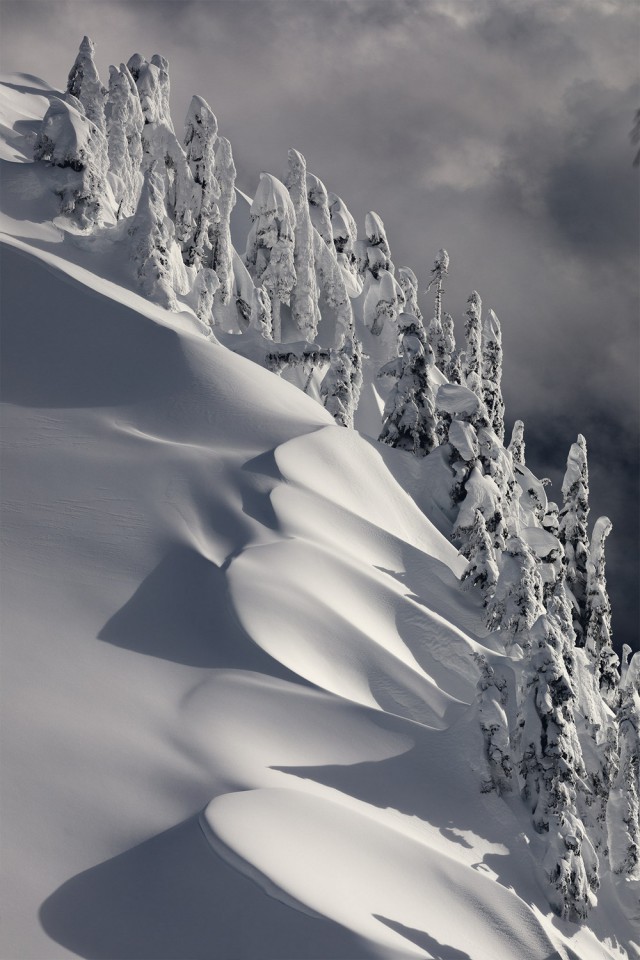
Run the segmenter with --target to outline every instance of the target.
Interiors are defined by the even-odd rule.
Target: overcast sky
[[[640,98],[637,58],[640,22],[631,0],[273,0],[109,2],[2,1],[2,70],[33,73],[62,86],[84,32],[97,43],[97,64],[105,81],[109,64],[127,60],[133,52],[164,54],[170,61],[174,123],[179,129],[192,93],[203,95],[217,115],[221,133],[232,141],[240,188],[251,194],[262,169],[283,177],[289,145],[305,154],[309,168],[346,201],[361,226],[367,209],[375,209],[385,221],[394,262],[412,267],[425,287],[434,255],[444,245],[452,258],[445,306],[455,317],[461,338],[466,297],[475,288],[501,319],[505,350],[504,390],[509,430],[514,419],[524,419],[528,463],[538,474],[552,477],[551,498],[561,500],[560,483],[570,444],[582,431],[589,448],[592,518],[606,512],[615,522],[607,553],[616,639],[639,647],[638,494],[638,180],[629,133]]]

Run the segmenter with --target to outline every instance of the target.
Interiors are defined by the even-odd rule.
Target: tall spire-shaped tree
[[[502,564],[494,595],[490,599],[487,608],[487,624],[491,630],[500,630],[504,636],[507,649],[509,652],[515,643],[526,648],[529,643],[529,632],[535,621],[545,612],[542,603],[543,587],[539,566],[527,544],[518,535],[508,539],[502,559]]]
[[[193,95],[185,122],[185,135],[184,142],[187,161],[193,178],[192,200],[185,221],[185,237],[182,245],[184,262],[188,265],[200,266],[205,258],[210,243],[209,238],[211,228],[217,216],[217,202],[220,197],[220,189],[215,170],[216,163],[215,148],[218,127],[217,120],[210,107],[202,97]]]
[[[77,56],[68,77],[67,92],[78,99],[84,108],[86,116],[98,129],[102,134],[106,135],[105,114],[105,97],[107,92],[100,80],[94,59],[95,45],[89,37],[84,36]]]
[[[514,423],[510,442],[508,447],[508,451],[511,455],[514,464],[525,465],[525,452],[524,429],[524,422],[517,419]]]
[[[605,700],[614,708],[619,680],[617,665],[618,660],[611,643],[611,608],[608,595],[605,573],[605,540],[612,528],[611,521],[606,517],[599,517],[594,526],[587,562],[586,611],[587,624],[586,639],[586,648],[595,665],[595,671],[601,692]]]
[[[236,172],[230,143],[225,137],[219,137],[216,148],[215,163],[216,176],[220,189],[220,193],[217,203],[217,211],[209,230],[210,253],[209,258],[209,266],[216,271],[220,284],[216,296],[222,304],[227,304],[231,301],[234,283],[233,254],[230,227],[231,214],[236,202],[235,184]]]
[[[431,349],[423,344],[420,337],[411,328],[403,334],[400,356],[386,364],[380,371],[379,376],[394,376],[396,381],[385,405],[383,425],[379,440],[400,449],[412,451],[418,457],[427,456],[438,444],[436,433],[435,399],[430,370],[434,363]]]
[[[504,439],[504,403],[501,390],[502,368],[502,340],[500,323],[494,311],[490,309],[484,319],[482,343],[482,384],[484,401],[488,411],[492,427],[501,443]]]
[[[124,64],[120,64],[120,68],[110,67],[109,87],[105,111],[109,164],[109,178],[118,207],[118,217],[129,217],[135,212],[142,185],[141,167],[143,154],[141,136],[144,120],[137,90],[131,73]]]
[[[575,601],[574,612],[574,625],[576,632],[576,644],[584,647],[586,639],[586,605],[587,562],[589,546],[587,531],[587,525],[589,510],[589,488],[586,441],[583,436],[579,435],[576,443],[572,444],[568,458],[567,467],[562,486],[563,504],[559,517],[559,537],[564,547],[567,566],[567,582]]]
[[[306,162],[304,156],[291,148],[288,153],[289,168],[285,183],[289,191],[295,212],[295,237],[294,260],[296,282],[291,294],[291,309],[294,320],[304,339],[311,341],[315,340],[320,319],[320,312],[318,304],[319,292],[316,278],[313,233],[308,200]]]
[[[482,361],[481,328],[481,320],[482,302],[478,293],[474,290],[468,298],[468,308],[466,312],[465,330],[466,346],[463,364],[463,372],[466,386],[474,392],[479,398],[483,399],[481,368]]]
[[[434,354],[438,368],[442,370],[442,365],[444,358],[444,352],[443,339],[444,341],[442,308],[443,288],[443,278],[447,275],[450,261],[449,255],[445,249],[440,249],[436,258],[431,272],[432,278],[428,286],[427,291],[435,284],[435,306],[434,315],[427,326],[427,337]]]

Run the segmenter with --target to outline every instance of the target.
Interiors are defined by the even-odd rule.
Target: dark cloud
[[[637,644],[637,592],[629,582],[629,556],[636,549],[623,531],[637,529],[637,456],[638,378],[637,173],[628,136],[639,97],[635,9],[616,0],[432,0],[271,0],[100,2],[4,0],[2,68],[44,74],[52,83],[63,84],[83,32],[97,41],[100,71],[136,51],[166,54],[171,66],[173,111],[177,128],[194,91],[207,98],[218,117],[221,133],[231,139],[241,187],[251,193],[262,169],[284,176],[287,146],[305,153],[310,169],[346,200],[360,223],[368,209],[375,209],[385,221],[395,261],[412,266],[425,287],[434,254],[443,245],[450,251],[452,267],[445,297],[460,327],[467,295],[474,287],[501,318],[506,352],[504,386],[509,416],[526,420],[535,468],[556,476],[578,431],[589,440],[594,513],[610,513],[616,526],[609,547],[609,572],[616,598],[617,636]]]

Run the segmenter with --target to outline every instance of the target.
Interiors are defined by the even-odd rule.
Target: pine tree
[[[445,372],[443,368],[445,353],[442,306],[443,288],[443,278],[447,275],[450,261],[446,250],[440,249],[431,272],[432,278],[428,286],[427,291],[435,284],[436,291],[435,296],[435,312],[427,328],[427,339],[435,355],[437,368]]]
[[[640,882],[640,654],[636,653],[627,669],[621,687],[621,700],[617,711],[618,743],[619,747],[617,771],[612,783],[607,806],[607,820],[610,864],[612,872],[626,882],[633,881]]]
[[[512,458],[513,464],[525,465],[524,423],[520,420],[515,420],[513,428],[510,442],[507,449]]]
[[[593,892],[598,886],[598,858],[577,811],[576,790],[579,779],[584,775],[584,764],[576,731],[573,711],[576,694],[562,656],[562,637],[557,627],[545,614],[541,614],[529,630],[530,648],[526,657],[516,739],[523,798],[531,811],[535,830],[548,836],[543,865],[549,884],[549,901],[559,916],[575,922],[585,919],[594,900]]]
[[[430,371],[433,361],[433,354],[429,347],[425,348],[419,337],[414,332],[406,332],[402,339],[401,355],[381,368],[378,376],[393,376],[396,382],[385,404],[382,431],[378,440],[400,449],[408,450],[420,457],[427,456],[437,445],[434,391]]]
[[[100,80],[94,59],[95,45],[89,37],[84,36],[77,56],[68,77],[67,92],[80,101],[90,122],[96,126],[104,137],[106,135],[105,112],[105,97],[107,92]]]
[[[216,296],[220,303],[225,305],[231,302],[234,286],[233,250],[230,227],[231,214],[236,202],[235,182],[236,172],[230,143],[225,137],[219,137],[215,157],[215,167],[220,193],[217,203],[217,213],[214,217],[209,229],[209,237],[210,251],[208,264],[217,274],[220,284]]]
[[[606,517],[599,517],[594,526],[587,562],[586,615],[587,622],[586,641],[586,649],[595,665],[595,671],[601,692],[605,700],[610,706],[615,707],[620,677],[617,668],[618,658],[613,649],[611,641],[611,608],[607,590],[605,571],[605,540],[612,528],[611,521]]]
[[[520,537],[512,536],[506,543],[499,576],[495,591],[487,606],[487,624],[490,630],[499,630],[505,638],[505,646],[509,652],[515,644],[526,649],[529,643],[529,632],[536,621],[545,612],[542,604],[543,588],[539,567],[530,549]]]
[[[112,205],[112,195],[107,183],[108,163],[107,158],[106,139],[97,127],[86,117],[82,103],[68,93],[65,100],[54,98],[50,103],[35,140],[34,149],[34,160],[46,162],[65,170],[66,176],[59,183],[55,192],[61,199],[60,213],[74,220],[79,227],[86,230],[103,220]]]
[[[320,319],[320,312],[318,304],[319,294],[316,278],[313,233],[307,193],[307,175],[305,157],[291,148],[288,153],[289,167],[286,184],[289,191],[295,212],[295,237],[294,260],[296,282],[291,294],[291,310],[297,327],[304,339],[310,342],[315,340]]]
[[[485,520],[480,510],[476,509],[473,527],[461,551],[462,555],[469,561],[462,576],[462,581],[478,587],[481,591],[486,605],[488,598],[494,591],[498,580],[499,572],[491,539],[487,531]]]
[[[500,442],[504,442],[504,403],[501,390],[502,368],[502,341],[500,323],[494,311],[490,309],[484,319],[482,343],[482,380],[483,398],[488,411],[493,429]]]
[[[442,321],[442,356],[440,369],[445,375],[450,383],[462,384],[462,375],[460,361],[460,355],[456,348],[456,344],[454,332],[454,322],[452,316],[448,313],[444,313]]]
[[[478,293],[474,290],[468,298],[468,308],[466,312],[465,331],[466,345],[463,366],[464,381],[467,387],[475,393],[482,400],[483,396],[481,369],[482,357],[481,334],[481,318],[482,302]]]
[[[271,303],[272,327],[273,338],[276,342],[281,340],[280,303],[289,304],[291,293],[296,283],[294,256],[296,214],[289,193],[284,185],[271,174],[262,173],[251,207],[252,226],[248,236],[245,257],[245,261],[257,284],[262,285],[268,293]]]
[[[319,233],[315,230],[313,234],[315,264],[320,288],[327,305],[335,312],[336,330],[336,340],[339,345],[343,336],[351,337],[354,327],[353,310],[350,297],[346,285],[344,272],[339,263],[336,255],[323,241]]]
[[[587,523],[589,511],[589,491],[586,441],[580,434],[576,443],[572,444],[567,463],[567,467],[562,486],[563,506],[560,512],[559,537],[564,547],[567,566],[567,582],[575,601],[574,612],[574,624],[577,646],[584,646],[586,641],[586,599],[587,563],[589,544],[587,533]]]
[[[131,257],[136,277],[144,295],[169,310],[177,310],[177,305],[173,281],[174,271],[171,248],[174,243],[174,228],[166,210],[162,177],[157,172],[155,163],[146,172],[138,205],[128,232],[131,239]]]
[[[307,195],[311,220],[313,225],[328,248],[335,254],[335,250],[327,190],[323,182],[311,173],[307,172]]]
[[[221,193],[215,170],[216,164],[215,148],[218,127],[217,120],[210,107],[202,97],[193,95],[186,117],[184,142],[186,157],[193,180],[192,195],[187,214],[184,218],[185,236],[182,245],[184,262],[188,265],[200,266],[207,259],[210,245],[210,234],[218,215],[217,203]]]
[[[481,672],[476,688],[477,707],[480,726],[483,734],[485,754],[488,768],[488,776],[482,781],[482,792],[486,793],[494,790],[501,795],[511,794],[513,783],[513,769],[507,716],[505,710],[507,699],[507,684],[505,678],[498,678],[484,655],[475,652],[474,658]]]
[[[340,197],[333,193],[328,193],[328,201],[334,247],[338,262],[355,283],[359,283],[357,265],[354,247],[357,241],[357,224],[345,203]]]
[[[338,349],[330,351],[330,366],[322,381],[320,393],[325,407],[339,425],[347,427],[353,427],[354,415],[357,408],[362,382],[362,346],[353,333],[344,335]]]
[[[417,298],[418,288],[418,281],[414,272],[408,267],[399,267],[397,271],[397,278],[405,298],[404,311],[413,316],[422,323],[423,317],[419,307]]]
[[[141,165],[143,156],[141,133],[144,123],[144,119],[135,83],[131,74],[125,65],[121,64],[119,69],[111,65],[107,100],[105,110],[105,119],[108,144],[109,178],[117,205],[118,218],[132,216],[136,208],[142,185]]]

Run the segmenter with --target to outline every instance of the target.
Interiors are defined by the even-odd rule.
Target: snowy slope
[[[56,225],[47,185],[29,160],[35,127],[53,91],[36,78],[21,76],[3,85],[2,219],[3,655],[2,899],[5,906],[2,957],[327,959],[423,957],[492,960],[617,957],[635,935],[604,886],[590,930],[552,917],[538,872],[538,840],[520,804],[480,792],[482,744],[475,706],[478,649],[495,664],[505,660],[486,637],[479,600],[457,582],[465,563],[393,475],[425,481],[407,455],[386,450],[335,423],[319,405],[296,388],[213,341],[190,310],[172,315],[131,291],[117,243],[104,238],[83,244]]]

